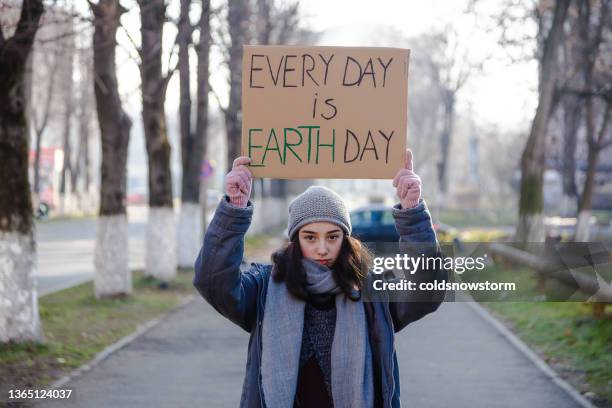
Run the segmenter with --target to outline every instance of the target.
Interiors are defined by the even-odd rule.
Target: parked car
[[[372,204],[357,209],[351,212],[352,235],[364,242],[396,242],[400,239],[395,227],[395,222],[390,207],[382,204]]]
[[[366,206],[359,208],[351,212],[352,235],[364,242],[396,242],[400,239],[395,227],[395,221],[390,207],[382,204],[371,204]],[[439,223],[433,223],[433,229],[437,232],[439,242],[449,242],[458,238],[458,231],[454,228],[445,224]]]

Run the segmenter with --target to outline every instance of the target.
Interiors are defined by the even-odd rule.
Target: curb
[[[565,391],[575,401],[583,408],[597,408],[578,391],[558,374],[543,360],[521,340],[481,305],[473,301],[468,301],[467,303],[475,312],[492,326],[515,347],[518,351],[522,353],[548,377],[552,380],[552,382]]]
[[[172,315],[196,300],[197,296],[193,294],[188,296],[173,308],[160,316],[150,320],[140,326],[132,333],[120,339],[95,355],[92,360],[62,377],[47,387],[48,390],[57,389],[63,387],[70,382],[98,365],[104,360],[113,354],[131,343]]]

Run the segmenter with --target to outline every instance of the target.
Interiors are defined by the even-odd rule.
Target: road
[[[87,219],[57,220],[36,223],[36,233],[38,256],[38,265],[35,276],[38,296],[43,295],[84,282],[93,278],[94,270],[93,262],[96,228],[96,218]],[[146,224],[147,207],[129,207],[128,213],[129,217],[128,233],[129,237],[129,264],[131,269],[140,269],[144,268]]]

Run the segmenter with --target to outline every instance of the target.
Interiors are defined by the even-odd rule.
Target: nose
[[[318,245],[317,248],[317,254],[322,257],[327,255],[328,253],[328,249],[326,244],[324,240],[320,240]]]

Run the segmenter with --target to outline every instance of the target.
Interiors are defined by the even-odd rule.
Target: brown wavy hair
[[[331,270],[338,285],[346,296],[355,301],[359,299],[359,296],[355,297],[354,288],[362,289],[365,280],[372,261],[372,254],[360,240],[345,234],[338,257]],[[271,259],[274,266],[272,277],[277,282],[285,282],[289,291],[301,300],[307,301],[306,282],[306,275],[302,263],[303,256],[299,242],[299,234],[295,233],[290,241],[282,248],[272,254]]]

